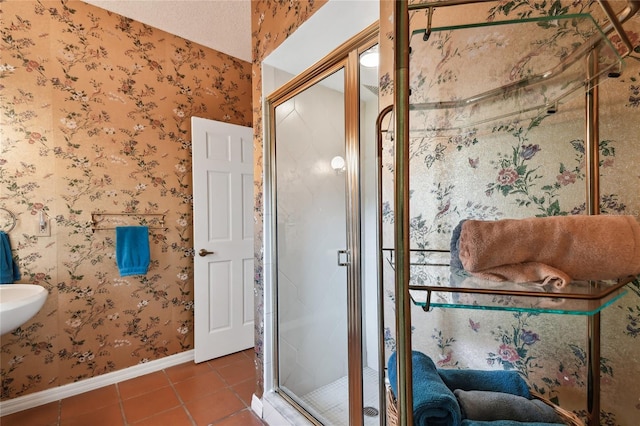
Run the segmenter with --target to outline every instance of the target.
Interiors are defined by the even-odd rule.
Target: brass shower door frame
[[[346,181],[347,197],[346,202],[347,234],[346,239],[349,250],[349,264],[347,268],[348,340],[349,425],[363,425],[362,342],[363,338],[362,324],[363,318],[360,249],[361,251],[360,208],[360,136],[359,55],[378,43],[379,24],[375,22],[346,42],[338,47],[312,66],[298,75],[266,97],[264,102],[265,122],[268,148],[265,164],[265,197],[270,204],[264,207],[271,213],[270,221],[266,224],[274,237],[268,247],[272,254],[277,252],[277,244],[275,236],[277,232],[276,201],[276,175],[275,152],[276,146],[275,111],[277,107],[340,69],[345,70],[345,135],[346,157]],[[280,392],[278,365],[279,356],[277,339],[274,339],[273,351],[275,388],[277,392],[312,423],[318,425],[322,424],[284,392]],[[274,336],[278,336],[277,289],[272,295]],[[270,280],[277,285],[277,259],[275,255]],[[379,385],[383,384],[384,370],[379,370]],[[384,392],[381,387],[379,393],[382,404]],[[380,303],[379,299],[378,310],[380,316]],[[360,320],[352,322],[353,317]]]

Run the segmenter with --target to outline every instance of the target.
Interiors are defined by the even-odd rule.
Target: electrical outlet
[[[44,218],[42,219],[38,219],[34,221],[34,232],[37,237],[51,237],[51,223],[49,218]]]

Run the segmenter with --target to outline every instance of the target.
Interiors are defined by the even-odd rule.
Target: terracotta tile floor
[[[0,426],[118,426],[122,425],[187,426],[215,425],[220,426],[260,426],[266,424],[256,416],[250,408],[252,395],[255,388],[255,371],[253,361],[253,348],[200,364],[190,362],[71,397],[0,418]]]

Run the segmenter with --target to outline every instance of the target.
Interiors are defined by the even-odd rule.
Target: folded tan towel
[[[640,225],[634,216],[612,215],[575,215],[520,219],[507,219],[495,221],[466,220],[462,225],[459,241],[459,256],[465,270],[479,277],[495,281],[534,282],[553,282],[558,286],[563,286],[572,280],[606,280],[640,274]]]

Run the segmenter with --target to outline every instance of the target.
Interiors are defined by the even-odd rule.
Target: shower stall
[[[372,24],[303,73],[296,75],[274,68],[269,70],[272,83],[279,88],[268,96],[265,108],[269,151],[266,184],[270,205],[264,210],[271,215],[266,234],[270,240],[273,323],[273,387],[282,398],[295,407],[313,424],[342,425],[357,424],[380,425],[382,376],[377,254],[377,181],[376,118],[378,114],[377,81],[377,61],[370,67],[361,58],[377,53],[377,24]]]

